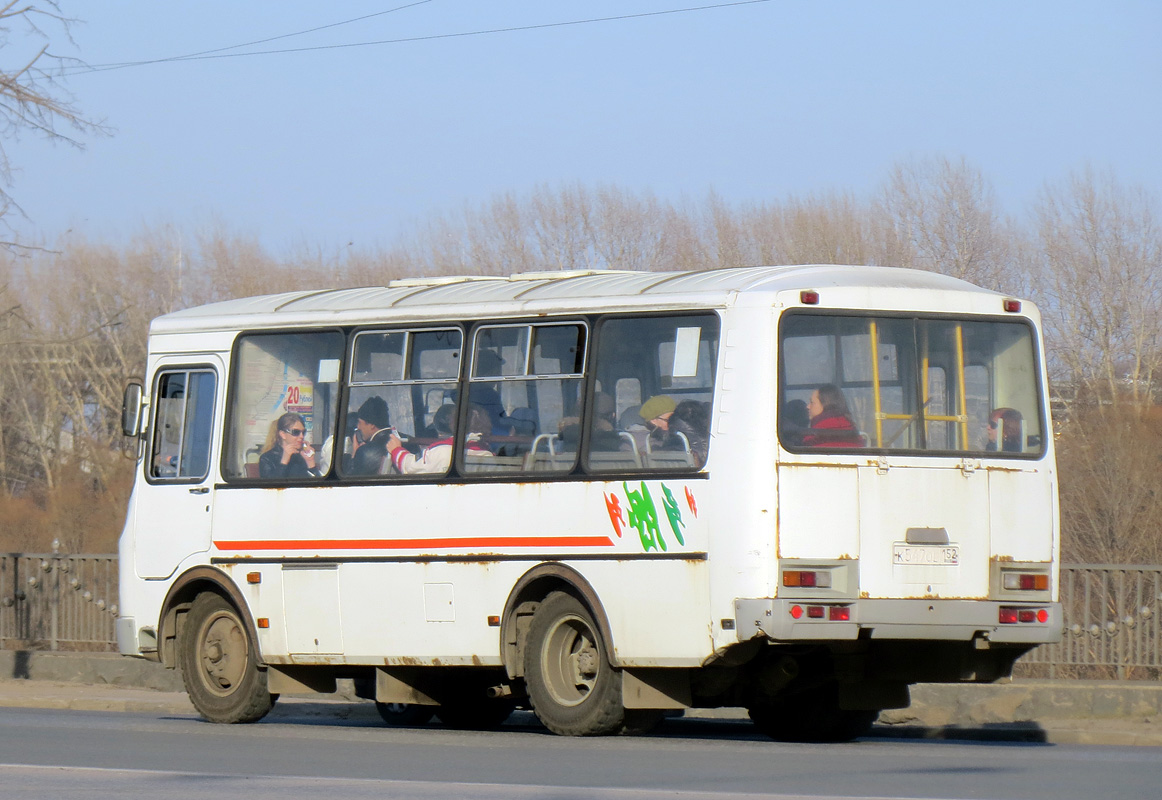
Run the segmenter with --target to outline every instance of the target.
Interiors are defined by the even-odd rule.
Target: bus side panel
[[[689,505],[676,509],[704,483],[689,487],[679,479],[614,484],[594,483],[438,485],[434,484],[222,490],[215,496],[213,552],[219,560],[240,560],[236,574],[263,560],[263,580],[252,602],[285,639],[278,651],[274,639],[263,640],[263,653],[272,657],[340,655],[336,660],[461,663],[499,663],[499,630],[486,624],[489,616],[500,615],[517,580],[539,562],[557,560],[570,564],[591,584],[608,615],[619,657],[644,665],[696,665],[711,653],[705,558],[708,526],[704,512],[695,517]],[[337,616],[342,630],[312,632],[309,626]],[[282,577],[268,585],[265,576],[275,560]],[[621,509],[620,526],[612,522],[610,506]],[[647,498],[654,508],[649,514],[640,506]],[[626,505],[633,503],[637,513],[631,521]]]

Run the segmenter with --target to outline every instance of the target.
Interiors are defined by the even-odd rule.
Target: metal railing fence
[[[0,555],[0,648],[20,649],[116,651],[115,626],[118,598],[117,555],[81,555],[8,553]]]
[[[1024,677],[1134,679],[1162,679],[1162,565],[1070,565],[1062,565],[1060,595],[1066,628],[1062,642],[1039,647],[1018,661],[1016,673]],[[83,555],[0,553],[0,647],[60,650],[116,651],[114,624],[118,602],[117,555]]]
[[[1043,645],[1020,659],[1016,674],[1029,677],[1114,679],[1123,680],[1156,680],[1162,678],[1162,565],[1094,565],[1066,564],[1061,567],[1060,601],[1063,608],[1065,631],[1061,643]]]

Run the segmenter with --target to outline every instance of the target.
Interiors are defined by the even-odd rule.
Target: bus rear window
[[[787,449],[859,449],[968,453],[1039,454],[1043,449],[1043,428],[1035,345],[1031,326],[1013,321],[902,318],[791,313],[784,317],[780,331],[779,437]]]

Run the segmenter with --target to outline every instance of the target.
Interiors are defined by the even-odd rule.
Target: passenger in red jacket
[[[807,407],[810,418],[810,427],[803,437],[802,444],[809,447],[863,447],[864,443],[858,432],[852,419],[845,399],[841,390],[833,384],[823,384],[813,391]]]

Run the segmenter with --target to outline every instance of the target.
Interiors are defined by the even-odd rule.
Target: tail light
[[[825,570],[815,571],[809,571],[796,570],[782,572],[783,586],[790,587],[829,588],[832,586],[831,573]]]
[[[1045,591],[1049,589],[1049,575],[1042,573],[1003,572],[1002,585],[1005,590],[1036,591]]]
[[[792,618],[798,620],[805,616],[810,620],[840,621],[845,622],[851,621],[851,611],[850,606],[816,605],[803,606],[795,604],[789,608],[789,613]]]
[[[998,620],[999,624],[1047,623],[1049,619],[1049,613],[1047,609],[1020,608],[1010,607],[999,607]]]

